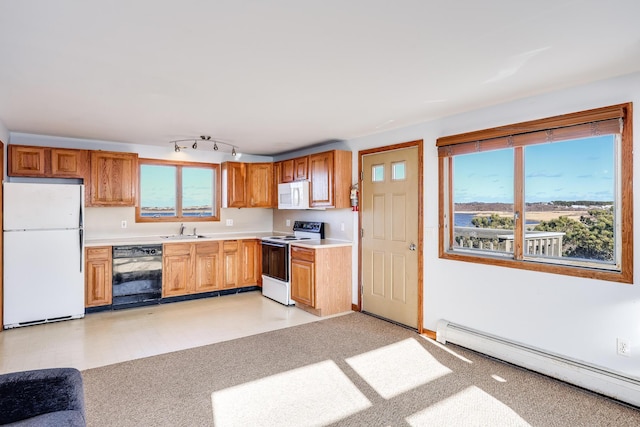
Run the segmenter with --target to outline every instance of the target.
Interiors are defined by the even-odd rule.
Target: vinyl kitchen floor
[[[120,362],[209,344],[316,321],[321,319],[295,307],[287,307],[263,297],[259,291],[145,307],[88,314],[82,319],[30,326],[6,330],[0,333],[0,373],[35,369],[71,366],[82,370]]]

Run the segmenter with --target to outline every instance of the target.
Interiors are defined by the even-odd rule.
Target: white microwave
[[[278,184],[278,209],[309,209],[309,181],[296,181],[292,182]]]

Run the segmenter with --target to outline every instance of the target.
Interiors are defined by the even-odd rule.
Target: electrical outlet
[[[291,226],[291,221],[290,219],[286,219],[286,226]]]
[[[121,227],[122,229],[126,229],[127,227],[127,222],[126,220],[122,220],[121,223]]]
[[[226,226],[233,226],[233,219],[226,219]]]
[[[630,356],[631,352],[630,342],[627,340],[619,338],[617,338],[617,354],[619,355],[626,356]]]

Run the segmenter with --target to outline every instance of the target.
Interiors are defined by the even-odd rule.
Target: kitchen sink
[[[161,238],[171,240],[179,240],[198,239],[204,238],[207,236],[203,235],[181,235],[175,234],[177,235],[170,235],[160,236]]]

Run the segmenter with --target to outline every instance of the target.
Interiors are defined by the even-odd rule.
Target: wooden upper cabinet
[[[351,175],[351,151],[334,150],[308,156],[308,170],[310,185],[310,207],[319,207],[347,208],[351,205],[349,200],[352,176]]]
[[[249,196],[249,207],[257,207],[270,208],[274,206],[273,181],[273,163],[248,163],[248,170],[247,189]]]
[[[246,171],[246,164],[238,162],[226,162],[222,164],[223,207],[227,208],[236,207],[247,207],[247,194]]]
[[[310,157],[306,156],[296,158],[282,161],[281,164],[281,169],[279,177],[279,182],[284,183],[296,181],[305,180],[308,178],[308,161]]]
[[[136,201],[137,175],[137,165],[138,155],[134,153],[106,152],[99,151],[91,151],[90,166],[91,171],[90,176],[90,196],[88,202],[88,206],[134,206]]]
[[[304,156],[302,157],[297,157],[294,159],[284,160],[280,162],[281,166],[280,169],[279,182],[284,182],[303,181],[308,178],[309,156]]]
[[[46,176],[45,163],[45,159],[46,147],[40,147],[22,146],[14,145],[8,145],[8,170],[7,172],[9,176]]]
[[[68,178],[86,178],[89,160],[88,151],[83,150],[52,148],[51,151],[51,174],[53,177]]]
[[[275,187],[273,183],[274,177],[274,168],[273,163],[252,163],[226,162],[222,164],[223,207],[227,208],[238,207],[236,208],[249,207],[262,207],[269,208],[274,207],[275,203],[274,191]]]
[[[294,181],[294,159],[285,160],[280,162],[280,168],[279,183],[285,183]]]
[[[306,156],[294,159],[293,158],[294,164],[294,181],[306,180],[308,177],[308,167],[309,157]]]
[[[78,178],[82,179],[86,178],[88,165],[88,151],[84,150],[29,146],[13,145],[8,145],[8,176],[32,177]]]

